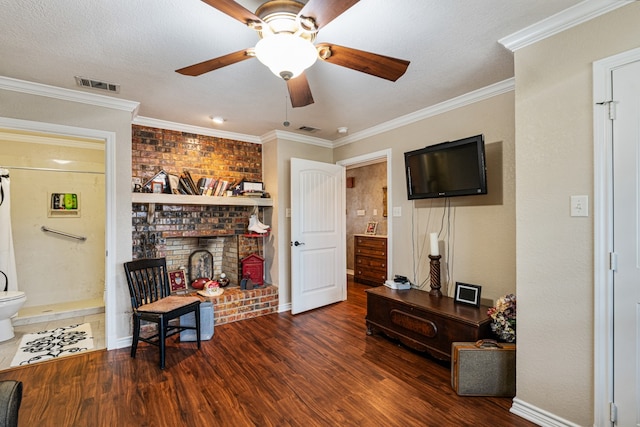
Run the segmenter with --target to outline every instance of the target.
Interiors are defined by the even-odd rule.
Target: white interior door
[[[613,122],[613,245],[617,260],[617,267],[613,276],[614,350],[614,381],[613,389],[615,405],[617,409],[617,426],[640,426],[640,415],[638,402],[640,398],[640,350],[640,229],[639,225],[640,211],[640,61],[629,64],[614,70],[612,74],[613,98],[616,109],[616,116]]]
[[[345,195],[345,170],[342,166],[306,160],[291,158],[291,204],[292,208],[291,225],[292,315],[346,299],[346,268],[345,209],[344,205]]]

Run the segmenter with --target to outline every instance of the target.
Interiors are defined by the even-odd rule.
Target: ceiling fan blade
[[[287,85],[291,101],[292,107],[303,107],[314,103],[313,99],[306,75],[303,73],[297,77],[287,81]]]
[[[262,22],[255,14],[233,0],[202,0],[203,2],[233,18],[247,25],[252,22]]]
[[[247,50],[242,50],[212,59],[176,70],[180,74],[192,76],[198,76],[211,71],[246,60],[255,56],[249,55]]]
[[[317,45],[319,54],[319,58],[331,63],[392,81],[399,79],[406,71],[410,63],[409,61],[399,59],[368,52],[355,49],[327,43],[321,43]]]
[[[309,0],[300,12],[299,16],[309,17],[313,18],[318,28],[319,29],[323,27],[357,3],[360,0]]]

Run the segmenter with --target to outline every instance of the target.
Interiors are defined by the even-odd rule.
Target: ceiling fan
[[[314,43],[319,30],[360,0],[309,0],[306,5],[294,0],[270,0],[259,6],[254,14],[233,0],[201,0],[212,7],[243,23],[257,32],[260,38],[255,47],[235,52],[176,70],[179,74],[197,76],[250,58],[256,57],[276,75],[286,81],[291,101],[293,107],[301,107],[315,103],[304,71],[318,59],[395,82],[405,73],[410,62],[408,61],[328,43]]]

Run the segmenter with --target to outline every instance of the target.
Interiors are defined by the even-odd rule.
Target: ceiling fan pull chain
[[[287,105],[288,99],[287,101],[287,96],[285,93],[285,120],[283,123],[284,126],[287,127],[291,124],[290,123],[288,120],[288,112]]]

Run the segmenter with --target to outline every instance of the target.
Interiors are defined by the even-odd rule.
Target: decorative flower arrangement
[[[491,325],[492,331],[497,335],[499,339],[510,343],[516,341],[516,296],[513,294],[509,294],[500,298],[496,301],[496,305],[488,310],[487,314],[491,317],[493,321]]]

